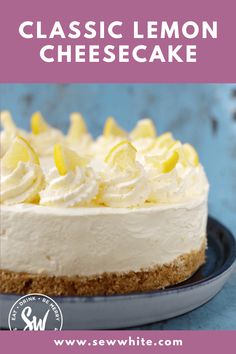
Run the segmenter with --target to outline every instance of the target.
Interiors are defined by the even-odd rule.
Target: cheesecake
[[[1,183],[0,200],[1,204],[0,263],[0,292],[21,294],[34,293],[43,293],[49,295],[92,296],[152,291],[181,283],[193,275],[205,261],[208,194],[209,187],[207,178],[196,151],[192,145],[176,140],[169,131],[158,135],[151,119],[140,120],[130,134],[121,129],[113,118],[108,118],[101,136],[93,140],[81,115],[74,113],[71,117],[71,127],[66,135],[49,125],[38,112],[31,119],[32,131],[21,134],[9,114],[4,113],[4,120],[1,145],[6,143],[7,136],[11,136],[11,142],[8,141],[1,159]]]

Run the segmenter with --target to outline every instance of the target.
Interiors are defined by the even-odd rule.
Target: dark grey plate
[[[171,287],[165,290],[166,291],[179,288],[196,285],[204,282],[216,277],[228,269],[234,262],[236,258],[236,242],[234,237],[230,231],[223,225],[219,222],[213,218],[209,216],[208,220],[207,231],[208,245],[206,262],[191,278],[184,282],[175,286]]]

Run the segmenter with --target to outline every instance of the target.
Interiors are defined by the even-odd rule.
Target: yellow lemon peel
[[[80,157],[75,151],[68,148],[61,144],[55,144],[54,147],[54,161],[59,174],[63,176],[67,174],[68,172],[73,171],[78,167],[84,167],[88,164],[89,160],[85,158]]]
[[[50,127],[45,120],[40,112],[36,112],[32,115],[31,120],[31,129],[33,134],[38,135],[47,131],[51,128]]]
[[[136,126],[130,134],[131,139],[134,140],[142,138],[153,138],[153,140],[156,136],[157,135],[155,126],[153,121],[152,120],[147,118],[148,119],[143,119],[138,122]]]
[[[169,132],[165,132],[167,133],[164,133],[156,138],[156,146],[161,149],[164,148],[169,148],[175,141],[171,133]]]
[[[128,141],[127,140],[119,143],[112,148],[105,159],[105,162],[109,165],[113,167],[116,166],[123,170],[124,170],[132,166],[136,163],[136,152],[137,152],[133,145]]]
[[[114,136],[126,138],[127,137],[127,133],[121,128],[119,126],[116,122],[114,118],[113,117],[109,117],[106,121],[103,132],[104,137],[107,137]]]
[[[161,156],[149,156],[147,157],[147,161],[150,163],[162,173],[168,173],[172,171],[175,167],[179,160],[179,155],[178,151],[175,150],[175,151],[168,152]]]
[[[87,127],[83,117],[80,113],[76,112],[72,113],[71,112],[70,119],[71,122],[70,127],[67,135],[73,139],[77,139],[88,132],[87,129]]]
[[[8,111],[1,111],[0,114],[0,122],[3,129],[7,131],[16,131],[17,128],[13,120],[10,112]]]
[[[16,136],[12,144],[4,156],[2,160],[2,167],[10,170],[14,170],[17,166],[20,161],[23,162],[30,162],[38,165],[40,164],[39,159],[36,153],[27,140],[23,138],[20,136]]]

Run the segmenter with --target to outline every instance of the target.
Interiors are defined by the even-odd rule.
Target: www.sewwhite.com
[[[83,339],[54,339],[54,344],[57,346],[77,346],[82,347],[93,346],[91,347],[100,346],[106,346],[111,347],[120,346],[118,347],[125,346],[132,346],[136,347],[141,346],[145,347],[146,346],[158,346],[160,347],[183,346],[183,339],[159,339],[155,341],[141,337],[132,337],[130,336],[126,339],[95,339],[91,340]]]

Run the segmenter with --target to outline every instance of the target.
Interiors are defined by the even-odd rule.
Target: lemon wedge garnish
[[[109,117],[106,121],[105,125],[104,126],[103,135],[106,137],[115,136],[119,137],[123,137],[125,138],[127,137],[127,133],[121,128],[119,126],[116,122],[114,118],[113,117]]]
[[[14,170],[17,166],[20,161],[23,162],[30,162],[39,165],[39,159],[36,153],[27,140],[19,136],[16,136],[12,144],[2,159],[2,164],[3,168],[11,170]]]
[[[145,138],[155,138],[156,136],[156,129],[154,124],[152,120],[150,119],[143,119],[139,121],[136,126],[130,134],[131,139],[136,140],[136,139]]]
[[[147,156],[146,160],[150,163],[162,173],[168,173],[172,171],[175,167],[179,160],[179,155],[178,151],[174,150],[176,151],[169,151],[163,155],[161,156]]]
[[[133,145],[128,141],[122,141],[113,147],[105,159],[105,162],[112,167],[116,166],[123,170],[124,170],[134,165],[136,161],[136,152],[137,152]]]
[[[84,167],[89,163],[88,159],[83,158],[78,155],[75,151],[68,148],[61,144],[55,144],[54,147],[54,161],[56,166],[59,173],[59,174],[63,176],[67,174],[68,172],[73,171],[78,167]]]
[[[189,161],[184,151],[182,143],[178,140],[177,141],[173,141],[173,143],[168,146],[168,151],[177,151],[179,155],[179,160],[184,167],[190,166],[189,165]]]
[[[10,112],[8,111],[4,111],[0,112],[0,122],[3,129],[7,131],[16,131],[17,128],[13,120]]]
[[[181,147],[182,147],[182,145],[180,141],[181,140],[174,140],[168,144],[168,148],[169,152],[170,150],[172,151],[177,149]]]
[[[40,112],[36,112],[32,115],[31,120],[31,125],[32,133],[36,135],[40,134],[49,130],[50,128],[50,127],[45,120]]]
[[[158,137],[157,136],[156,142],[156,146],[162,149],[163,148],[169,148],[169,146],[171,146],[175,141],[171,133],[169,132],[165,132],[167,133],[164,133]]]
[[[80,113],[74,112],[75,113],[71,113],[70,118],[71,123],[68,132],[68,136],[72,138],[73,139],[77,139],[88,132],[87,129],[87,127],[82,115]]]
[[[179,159],[179,155],[177,151],[173,151],[164,161],[162,161],[160,165],[163,173],[168,173],[174,169]]]
[[[199,157],[196,151],[193,146],[187,143],[183,145],[183,150],[184,154],[189,162],[194,166],[198,166],[199,162]]]

